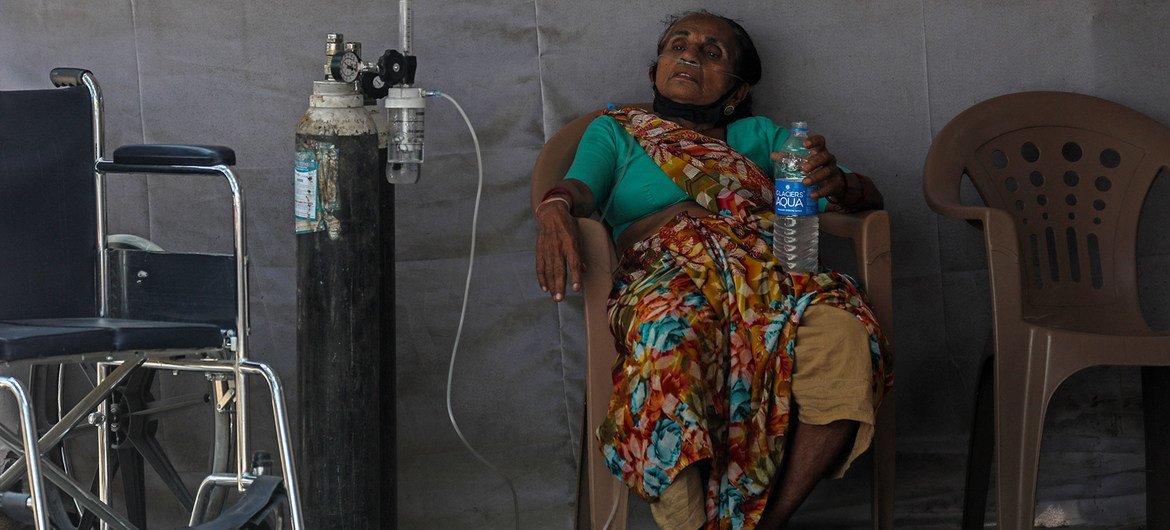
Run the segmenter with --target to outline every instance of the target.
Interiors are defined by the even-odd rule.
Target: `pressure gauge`
[[[347,51],[331,57],[329,65],[330,69],[330,73],[333,79],[347,83],[352,83],[357,79],[361,65],[360,59],[353,51]]]

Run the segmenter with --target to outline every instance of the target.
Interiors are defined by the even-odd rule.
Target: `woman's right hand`
[[[580,237],[577,221],[572,215],[567,204],[562,201],[552,201],[538,207],[535,216],[538,226],[538,233],[536,247],[536,269],[538,281],[543,291],[551,293],[553,300],[558,302],[564,299],[567,267],[573,291],[579,291],[584,268],[579,247]]]

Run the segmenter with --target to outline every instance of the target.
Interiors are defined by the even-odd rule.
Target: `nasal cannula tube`
[[[682,57],[678,57],[676,60],[677,63],[682,65],[700,69],[701,70],[707,71],[702,64],[696,61],[688,60]],[[738,80],[743,81],[741,77],[733,73],[720,69],[712,68],[711,71],[729,76]],[[663,54],[658,57],[667,56]]]

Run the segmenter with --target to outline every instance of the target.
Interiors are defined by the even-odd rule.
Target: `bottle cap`
[[[793,121],[790,128],[794,131],[801,131],[808,132],[808,123],[803,121]]]

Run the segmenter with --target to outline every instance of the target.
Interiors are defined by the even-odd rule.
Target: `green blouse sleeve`
[[[613,179],[617,168],[618,150],[613,131],[616,122],[608,116],[598,116],[587,128],[582,137],[573,162],[565,178],[579,180],[592,191],[594,204],[596,208],[607,203],[614,184]]]

